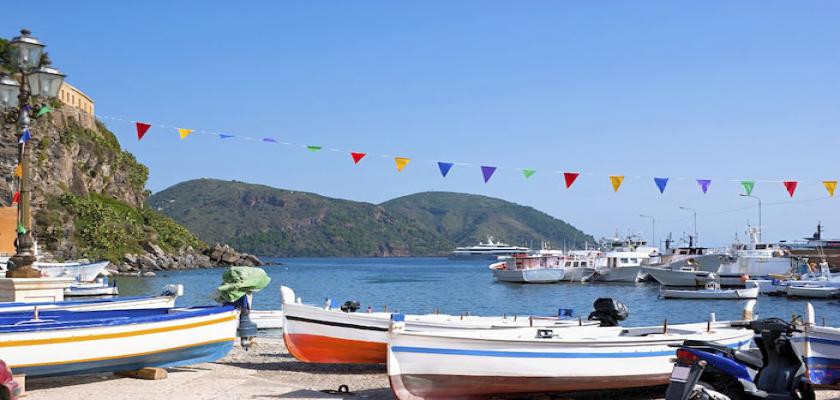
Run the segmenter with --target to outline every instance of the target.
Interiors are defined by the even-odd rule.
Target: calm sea
[[[470,313],[480,315],[554,315],[558,308],[571,308],[576,315],[587,316],[596,297],[613,297],[629,306],[630,316],[624,324],[628,326],[658,324],[666,319],[671,323],[706,321],[713,311],[718,320],[738,318],[745,302],[728,300],[657,300],[658,284],[561,283],[544,285],[500,283],[495,281],[487,267],[489,261],[451,261],[444,258],[287,258],[268,260],[282,263],[282,265],[264,267],[272,279],[271,285],[254,296],[255,309],[281,309],[279,286],[290,286],[304,302],[321,305],[327,297],[339,301],[358,300],[364,311],[369,305],[378,310],[387,309],[410,313],[430,313],[435,307],[448,314]],[[118,283],[122,296],[152,295],[157,293],[168,283],[182,283],[185,287],[185,296],[178,301],[179,306],[213,304],[213,291],[221,282],[222,268],[177,272],[159,272],[155,278],[118,277]],[[756,309],[761,317],[777,316],[788,320],[794,314],[804,315],[806,301],[762,296]],[[819,322],[824,317],[829,325],[840,325],[840,300],[812,300]]]

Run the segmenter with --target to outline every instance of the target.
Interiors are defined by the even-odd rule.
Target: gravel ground
[[[27,382],[28,398],[40,400],[59,400],[76,399],[95,400],[134,399],[138,400],[166,398],[185,399],[286,399],[344,398],[351,399],[394,399],[389,387],[385,365],[332,365],[308,364],[297,361],[287,352],[280,338],[259,338],[255,346],[247,352],[237,346],[228,356],[218,362],[201,364],[193,367],[169,369],[168,379],[152,381],[116,377],[110,374],[91,375],[74,377],[32,379]],[[657,399],[663,396],[663,388],[617,392],[584,394],[573,396],[532,396],[533,399]],[[351,395],[332,395],[322,391],[335,390],[342,384],[347,385],[351,391]],[[840,391],[820,391],[817,398],[823,400],[840,398]]]

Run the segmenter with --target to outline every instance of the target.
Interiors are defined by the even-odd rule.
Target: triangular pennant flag
[[[136,122],[136,127],[138,140],[141,140],[148,130],[150,129],[151,125],[146,123],[140,122]]]
[[[395,157],[395,161],[396,165],[398,171],[402,171],[405,167],[410,161],[410,159],[409,158],[399,157]]]
[[[439,169],[442,176],[446,177],[453,165],[453,163],[443,162],[438,162]]]
[[[707,179],[697,179],[697,183],[698,183],[703,193],[705,194],[710,186],[711,180]]]
[[[268,137],[261,138],[263,142],[273,143],[277,143],[276,139]]]
[[[31,138],[31,134],[28,128],[24,129],[19,139],[18,143],[21,144],[28,142]]]
[[[52,109],[49,105],[44,105],[40,107],[35,116],[36,116],[36,118],[53,111],[53,107]]]
[[[178,131],[181,139],[184,139],[192,133],[193,131],[192,129],[178,128]]]
[[[17,228],[17,232],[20,234],[25,234],[27,231],[25,227],[21,224],[19,224]]]
[[[312,152],[316,152],[322,149],[322,146],[309,145],[308,147],[307,145],[307,149]]]
[[[351,156],[354,162],[354,164],[358,164],[366,155],[366,153],[351,152]]]
[[[12,197],[12,204],[19,203],[20,201],[20,192],[15,192]]]
[[[659,190],[661,194],[665,192],[664,191],[666,187],[669,180],[669,178],[659,178],[655,177],[654,179],[655,183]]]
[[[236,137],[233,135],[220,133],[219,135],[220,139],[226,139]]]
[[[573,184],[579,175],[579,173],[569,172],[563,172],[565,183],[567,190]]]
[[[752,191],[753,191],[755,185],[755,181],[748,181],[744,180],[746,181],[741,181],[741,183],[745,191],[747,196],[750,196]]]
[[[17,164],[15,168],[15,176],[20,177],[22,177],[22,166],[21,164]]]
[[[830,197],[834,197],[835,190],[837,186],[837,181],[823,181],[823,183],[830,196]]]
[[[492,166],[481,166],[481,169],[485,184],[486,183],[490,180],[496,169],[496,167]]]
[[[792,197],[793,197],[798,183],[797,181],[784,181],[783,183],[791,198]]]
[[[614,192],[617,192],[623,181],[624,177],[625,176],[609,176]]]
[[[523,169],[523,174],[526,179],[529,178],[535,174],[536,170],[530,169]]]

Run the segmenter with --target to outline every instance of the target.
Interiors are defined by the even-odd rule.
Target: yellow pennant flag
[[[395,161],[396,165],[398,171],[402,171],[405,167],[410,161],[410,159],[408,158],[399,157],[395,157]]]
[[[837,186],[837,181],[823,181],[823,183],[826,189],[831,197],[834,197],[835,190]]]
[[[613,188],[615,192],[617,192],[623,181],[624,177],[625,176],[609,176]]]
[[[194,131],[191,129],[178,128],[178,131],[181,139],[185,139],[188,136]]]
[[[22,168],[21,164],[17,164],[15,168],[15,176],[20,177],[22,176]]]

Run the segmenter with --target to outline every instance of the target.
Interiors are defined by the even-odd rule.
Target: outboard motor
[[[357,301],[351,301],[347,300],[339,309],[343,312],[356,312],[360,307],[360,303]]]
[[[588,316],[588,320],[600,321],[600,326],[604,327],[617,326],[619,325],[619,321],[623,321],[628,317],[629,313],[627,306],[620,302],[611,298],[599,298],[594,302],[593,306],[595,310]]]

